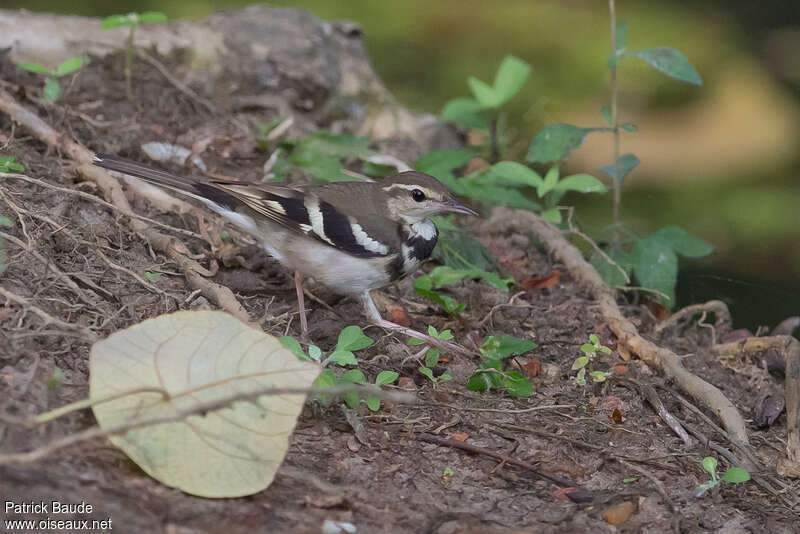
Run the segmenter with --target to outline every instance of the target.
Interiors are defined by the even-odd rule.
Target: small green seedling
[[[144,276],[144,277],[148,282],[153,283],[154,283],[159,280],[162,275],[162,273],[157,272],[145,271]]]
[[[498,274],[477,268],[465,269],[457,269],[447,266],[440,266],[433,269],[429,274],[421,275],[414,280],[414,288],[416,293],[438,304],[449,314],[458,314],[466,308],[466,304],[459,303],[450,296],[435,291],[445,286],[453,285],[465,279],[480,279],[485,281],[493,287],[507,292],[510,285],[514,283],[514,278],[502,278]]]
[[[593,361],[599,351],[604,354],[611,354],[612,350],[608,347],[604,346],[600,343],[599,337],[595,334],[590,334],[588,343],[583,344],[580,348],[584,355],[579,357],[573,362],[572,370],[577,370],[578,372],[574,379],[577,384],[584,387],[587,383],[586,378],[586,370],[589,363]],[[589,374],[592,378],[594,382],[603,382],[613,373],[601,371],[591,371]]]
[[[11,172],[24,172],[24,166],[14,161],[14,156],[0,156],[0,172],[10,173]]]
[[[57,79],[72,73],[80,69],[90,62],[79,56],[75,56],[66,60],[58,65],[55,69],[48,69],[44,66],[38,63],[31,62],[19,64],[18,67],[29,72],[45,75],[45,81],[43,89],[43,96],[47,102],[52,103],[57,100],[61,92],[61,86]]]
[[[449,467],[445,467],[442,473],[441,480],[442,485],[446,487],[449,486],[452,481],[452,476],[453,478],[454,473],[453,469]]]
[[[480,363],[475,373],[469,378],[467,386],[469,390],[482,392],[494,388],[504,388],[510,396],[528,396],[532,394],[532,384],[523,374],[517,371],[502,371],[503,360],[513,356],[521,355],[537,347],[537,343],[505,335],[485,337],[479,350],[486,359]]]
[[[743,483],[750,480],[750,474],[746,469],[739,467],[731,467],[719,478],[717,474],[718,461],[713,457],[705,457],[702,461],[702,466],[711,476],[711,480],[698,485],[695,496],[700,497],[708,490],[717,486],[723,482],[732,483]]]
[[[167,21],[167,16],[161,12],[150,11],[142,13],[129,13],[125,15],[119,14],[109,16],[102,21],[102,29],[113,29],[125,26],[129,26],[129,33],[126,41],[125,56],[125,64],[124,71],[126,83],[126,93],[129,99],[132,98],[131,84],[132,68],[132,61],[134,42],[135,29],[141,24],[146,23],[163,23]]]
[[[317,345],[309,345],[308,353],[304,352],[299,342],[291,336],[284,336],[280,338],[282,346],[288,349],[300,359],[306,361],[312,360],[318,362],[324,369],[314,383],[315,388],[323,389],[328,387],[357,384],[368,384],[363,372],[358,369],[349,369],[338,375],[333,369],[325,369],[333,364],[340,367],[357,366],[358,362],[353,352],[366,348],[372,344],[373,340],[364,334],[360,327],[352,325],[346,327],[340,332],[336,346],[329,356],[324,359],[322,351]],[[390,384],[397,380],[399,373],[384,370],[378,374],[375,381],[377,387]],[[355,409],[361,401],[358,392],[349,392],[342,395],[342,399],[348,407]],[[377,411],[380,407],[380,398],[376,396],[367,396],[365,403],[371,411]],[[322,393],[318,395],[318,400],[325,406],[329,406],[334,400],[334,396]]]
[[[61,386],[63,378],[63,374],[60,368],[55,367],[51,376],[47,380],[47,386],[49,390],[54,391],[58,390]]]
[[[438,364],[441,351],[439,348],[431,347],[426,351],[424,365],[420,366],[419,372],[430,379],[435,387],[441,382],[452,380],[452,376],[446,373],[441,374],[438,378],[434,374],[432,368]],[[431,336],[441,340],[449,340],[453,339],[453,334],[449,329],[439,332],[433,325],[428,325],[428,334]],[[407,343],[412,346],[425,345],[424,341],[414,338],[410,338]]]

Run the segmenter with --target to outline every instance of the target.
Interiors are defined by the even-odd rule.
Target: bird
[[[469,353],[464,347],[386,320],[380,314],[370,294],[371,290],[386,286],[411,274],[431,256],[438,239],[438,230],[431,216],[449,213],[479,215],[474,210],[458,202],[447,187],[433,176],[417,171],[397,172],[378,181],[348,181],[306,185],[256,184],[230,179],[196,179],[180,176],[112,154],[97,153],[92,161],[94,165],[138,178],[196,199],[256,239],[268,254],[293,271],[301,326],[301,339],[308,340],[308,329],[302,285],[304,277],[310,277],[339,293],[359,298],[369,321],[380,327],[398,332],[449,352]]]

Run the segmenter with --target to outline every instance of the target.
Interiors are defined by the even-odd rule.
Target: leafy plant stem
[[[125,57],[125,64],[124,71],[126,87],[126,94],[129,100],[133,99],[131,82],[132,76],[132,62],[134,38],[135,25],[131,25],[130,28],[126,44]]]
[[[617,67],[616,62],[610,69],[611,109],[611,127],[613,134],[613,162],[614,167],[613,192],[613,224],[616,228],[619,223],[620,210],[621,204],[621,185],[619,164],[620,152],[620,130],[618,122],[618,100]],[[616,19],[615,0],[609,0],[609,7],[611,30],[611,39],[612,53],[617,55],[616,45],[617,41],[616,32]],[[614,242],[618,241],[618,236],[615,230],[614,237]]]
[[[493,165],[498,162],[500,158],[498,142],[498,116],[494,115],[491,121],[490,132],[490,136],[491,152],[490,161]]]

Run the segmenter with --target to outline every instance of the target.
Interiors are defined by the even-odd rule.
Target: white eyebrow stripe
[[[423,186],[410,184],[405,184],[395,183],[382,188],[383,191],[389,191],[397,188],[412,191],[416,189],[420,190],[428,197],[436,197],[435,192]]]
[[[351,217],[349,219],[353,235],[357,243],[365,249],[365,250],[382,255],[388,254],[389,248],[384,244],[370,237],[358,223]]]
[[[311,230],[319,237],[331,245],[336,246],[325,233],[324,228],[324,219],[319,206],[319,201],[315,197],[307,196],[304,203],[311,223]]]

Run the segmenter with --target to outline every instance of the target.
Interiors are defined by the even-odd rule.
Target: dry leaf
[[[622,345],[621,344],[617,344],[617,352],[622,360],[626,362],[630,361],[631,359],[631,354],[629,350]]]
[[[539,373],[541,366],[540,360],[536,357],[532,357],[529,361],[521,366],[523,374],[530,379],[537,377]]]
[[[544,277],[538,278],[531,278],[521,281],[520,287],[525,291],[531,291],[550,287],[558,284],[560,280],[560,270],[553,270],[551,273]]]
[[[392,318],[392,322],[408,328],[411,324],[411,321],[406,312],[401,308],[393,308],[391,311]]]
[[[572,501],[568,496],[568,494],[578,491],[579,488],[575,487],[564,487],[557,490],[556,489],[553,493],[554,498],[558,500],[565,501]]]
[[[608,508],[603,512],[603,518],[609,525],[617,525],[627,520],[635,511],[635,504],[630,501],[625,501]]]
[[[92,406],[100,428],[107,428],[133,420],[170,416],[198,405],[269,388],[309,388],[319,373],[319,365],[300,361],[274,337],[252,328],[227,313],[214,311],[182,311],[148,320],[116,333],[92,346],[90,358],[90,398],[96,399],[138,388],[161,388],[170,395],[167,400],[159,392],[141,392]],[[269,486],[288,449],[288,441],[305,401],[305,394],[266,395],[232,403],[221,409],[191,416],[180,421],[136,428],[109,438],[147,473],[167,485],[203,497],[236,497],[256,493]]]
[[[613,367],[613,373],[616,375],[622,375],[628,373],[629,369],[627,365],[622,364],[618,364]]]
[[[619,408],[614,408],[614,409],[610,415],[610,418],[613,423],[618,424],[622,424],[623,422],[623,418],[622,413]]]
[[[452,439],[456,441],[460,441],[462,442],[467,440],[469,436],[467,433],[457,433],[452,436]]]

